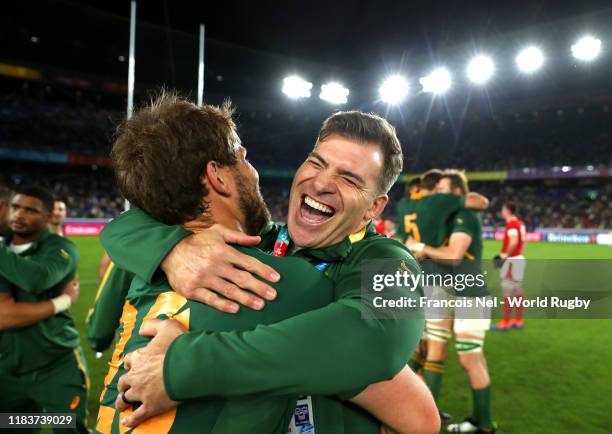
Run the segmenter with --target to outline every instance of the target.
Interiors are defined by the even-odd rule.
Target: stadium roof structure
[[[612,12],[609,1],[576,1],[454,2],[369,2],[353,0],[298,2],[236,2],[225,7],[216,2],[148,0],[138,2],[136,90],[163,85],[195,92],[197,70],[197,34],[199,22],[206,24],[206,90],[209,100],[216,102],[224,97],[247,101],[256,106],[282,101],[281,84],[283,76],[298,72],[317,85],[335,79],[351,90],[350,106],[361,108],[376,108],[374,103],[382,78],[392,72],[403,72],[413,84],[429,70],[443,63],[452,71],[455,95],[472,91],[464,75],[465,68],[472,55],[485,52],[494,57],[498,77],[487,90],[486,98],[554,93],[606,86],[611,56],[605,56],[606,46],[612,45],[612,34],[609,28]],[[122,80],[127,78],[129,2],[110,2],[51,0],[44,2],[23,0],[4,4],[0,28],[0,60],[21,62],[25,65],[53,67]],[[518,49],[530,42],[541,44],[547,56],[545,72],[526,79],[515,72],[514,58]],[[592,67],[578,67],[571,57],[570,46],[586,31],[596,34],[603,40],[604,54]],[[334,110],[324,103],[315,104],[311,99],[309,106],[299,106],[300,110]]]

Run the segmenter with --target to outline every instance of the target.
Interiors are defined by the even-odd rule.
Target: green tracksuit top
[[[70,240],[52,233],[45,229],[26,251],[17,254],[8,249],[11,242],[10,234],[5,240],[5,245],[0,245],[0,292],[10,292],[16,302],[37,302],[51,299],[61,294],[65,283],[75,275],[79,258],[77,247]],[[60,358],[65,356],[79,346],[79,336],[69,311],[65,311],[27,327],[0,331],[0,373],[17,376],[28,374],[51,365]]]
[[[360,241],[352,242],[348,237],[340,243],[323,249],[302,249],[293,254],[314,264],[325,262],[330,264],[324,273],[334,281],[334,301],[322,308],[298,315],[275,324],[260,326],[247,332],[233,331],[206,333],[192,332],[178,338],[170,348],[165,360],[164,379],[167,390],[172,398],[179,401],[219,396],[240,397],[256,394],[260,397],[313,395],[316,433],[377,433],[378,423],[374,418],[351,404],[335,397],[346,399],[354,396],[370,384],[390,379],[405,366],[405,361],[414,349],[422,333],[423,321],[361,319],[361,264],[368,259],[404,260],[412,272],[420,272],[419,266],[403,245],[375,233],[370,223],[360,234]],[[157,275],[160,262],[174,246],[190,233],[179,227],[162,225],[139,210],[133,209],[113,221],[102,233],[102,243],[118,266],[128,269],[148,282]],[[264,236],[260,249],[270,252],[276,236]]]
[[[483,250],[482,225],[481,217],[479,212],[468,209],[462,209],[456,213],[452,221],[451,233],[465,233],[471,237],[471,242],[465,254],[465,258],[461,264],[455,268],[455,272],[459,272],[465,274],[482,275],[481,265]],[[478,296],[486,296],[490,295],[490,291],[486,285],[481,286],[474,284],[460,291],[456,290],[456,294],[467,297]]]
[[[89,310],[87,318],[87,330],[88,342],[93,351],[102,352],[113,344],[116,331],[119,325],[124,303],[134,275],[118,267],[111,261],[100,283],[94,304]]]

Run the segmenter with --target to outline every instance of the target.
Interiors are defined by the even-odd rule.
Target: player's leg
[[[89,379],[87,366],[81,348],[78,348],[58,362],[41,376],[40,382],[37,388],[41,404],[47,413],[73,413],[76,420],[76,428],[68,429],[55,429],[54,432],[90,433],[87,418],[87,397],[89,389]]]
[[[420,341],[417,348],[413,353],[411,357],[408,361],[408,364],[413,371],[414,372],[419,375],[422,375],[422,370],[426,361],[427,353],[427,338],[426,331],[424,331]]]
[[[43,408],[29,397],[29,392],[31,391],[30,382],[22,380],[18,380],[12,377],[0,375],[0,413],[8,413],[12,414],[23,413],[41,413]],[[1,432],[9,434],[32,434],[41,432],[39,428],[20,428],[18,429],[2,429]]]
[[[515,316],[513,320],[511,320],[511,327],[517,329],[521,329],[524,327],[523,316],[523,304],[522,304],[524,296],[523,289],[523,281],[525,269],[525,260],[523,256],[518,256],[510,259],[512,262],[512,280],[514,287],[514,297],[516,298],[517,302],[514,308]]]
[[[501,288],[502,294],[504,298],[503,309],[503,316],[502,320],[498,322],[491,327],[491,330],[500,330],[504,331],[510,329],[512,324],[512,305],[511,301],[515,294],[516,287],[515,283],[512,279],[513,273],[513,265],[511,261],[505,260],[500,272]]]
[[[427,347],[427,355],[423,371],[423,377],[434,398],[437,402],[441,389],[443,376],[445,368],[445,363],[448,353],[448,344],[452,336],[452,320],[426,320]]]
[[[465,370],[469,378],[473,399],[473,406],[472,415],[461,423],[449,425],[448,430],[452,432],[467,432],[488,433],[495,432],[491,409],[491,391],[490,380],[487,363],[483,350],[485,335],[490,323],[489,319],[461,319],[455,321],[456,343],[456,348],[460,364]]]

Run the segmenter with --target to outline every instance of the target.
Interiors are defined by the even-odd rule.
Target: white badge
[[[295,407],[294,414],[289,425],[287,434],[315,434],[313,406],[311,396],[309,396],[299,398]]]

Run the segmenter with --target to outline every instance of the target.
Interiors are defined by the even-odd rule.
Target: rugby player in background
[[[9,306],[10,310],[20,309],[23,316],[13,319],[21,323],[13,323],[11,328],[3,330],[0,337],[0,413],[74,413],[77,427],[66,431],[84,433],[88,432],[86,411],[89,380],[78,334],[68,310],[78,293],[78,287],[72,287],[72,295],[64,293],[76,273],[79,257],[77,247],[67,239],[50,233],[47,227],[53,208],[53,198],[49,192],[40,187],[20,187],[11,200],[10,229],[5,245],[0,246],[0,304]]]
[[[2,239],[6,232],[9,228],[9,206],[12,193],[10,189],[7,186],[0,184],[0,240]]]
[[[461,365],[469,377],[473,400],[473,414],[463,422],[449,425],[446,429],[451,432],[495,433],[495,428],[492,419],[490,381],[486,359],[483,350],[485,335],[490,325],[490,308],[484,311],[467,308],[457,308],[443,314],[439,320],[428,319],[428,323],[445,330],[445,335],[450,334],[452,329],[455,333],[457,354]],[[421,253],[431,259],[454,266],[453,273],[469,274],[475,276],[482,274],[481,265],[483,246],[481,217],[478,212],[468,209],[462,209],[457,212],[452,220],[448,243],[440,247],[424,246]],[[452,194],[463,197],[469,193],[468,183],[464,173],[456,170],[446,170],[443,177],[436,186],[436,192]],[[471,285],[460,290],[453,288],[437,288],[438,294],[434,295],[434,299],[452,299],[460,297],[489,297],[490,293],[486,286]],[[438,339],[434,336],[428,342],[428,349],[434,356],[428,358],[444,362],[448,354],[448,339]],[[433,373],[438,381],[427,383],[439,388],[434,392],[438,397],[440,393],[443,372]],[[409,248],[413,241],[407,241]]]
[[[417,266],[401,245],[374,233],[370,220],[383,209],[387,195],[373,192],[390,187],[401,167],[401,150],[393,129],[381,118],[354,112],[336,114],[327,121],[313,153],[298,172],[294,186],[300,185],[300,194],[293,190],[290,216],[300,212],[302,220],[289,228],[273,226],[262,234],[261,248],[280,256],[293,256],[286,261],[249,250],[250,254],[277,267],[295,268],[281,273],[279,299],[261,311],[242,310],[236,315],[217,312],[202,304],[191,302],[173,292],[165,279],[152,284],[137,276],[127,300],[136,307],[157,296],[155,290],[174,300],[177,320],[190,311],[188,325],[196,329],[182,340],[188,347],[181,349],[174,344],[182,366],[164,371],[164,376],[175,376],[179,393],[183,376],[189,384],[185,391],[192,400],[173,410],[178,416],[196,405],[209,405],[208,409],[195,414],[210,414],[212,400],[196,401],[192,398],[227,396],[224,402],[244,405],[222,415],[220,432],[278,432],[257,429],[256,422],[271,423],[284,434],[288,426],[270,412],[253,411],[278,402],[280,397],[319,391],[349,398],[400,432],[436,432],[439,425],[430,397],[421,395],[425,388],[409,369],[403,369],[403,355],[415,341],[408,336],[413,328],[420,333],[419,321],[362,321],[359,304],[354,298],[359,291],[360,272],[353,258],[382,257],[401,258]],[[191,183],[205,186],[206,208],[212,216],[186,224],[187,228],[198,231],[220,219],[220,223],[257,232],[261,224],[257,204],[264,208],[257,191],[257,175],[246,159],[227,113],[216,116],[225,118],[225,134],[215,134],[219,160],[230,142],[237,162],[221,164],[212,160],[205,165],[203,177],[193,153],[176,150],[176,164],[190,164],[197,169]],[[106,240],[105,246],[120,265],[134,265],[135,251],[152,265],[136,264],[136,273],[151,277],[159,267],[159,252],[166,252],[190,232],[159,224],[135,208],[114,220],[104,232],[112,231],[126,251],[114,256],[114,245]],[[182,197],[182,207],[166,207],[158,182],[142,182],[160,175],[159,171],[137,172],[130,154],[135,148],[128,140],[136,136],[133,130],[123,144],[120,136],[113,150],[119,185],[128,199],[165,223],[179,223],[190,209],[197,209],[202,198]],[[313,404],[317,432],[378,432],[379,422],[349,404],[322,395],[302,400],[312,418]],[[163,359],[149,355],[160,341],[155,339],[144,352],[137,351],[125,359],[131,373],[120,379],[117,387],[127,386],[114,403],[124,411],[131,400],[141,400],[144,404],[128,417],[128,426],[159,413],[159,405],[140,393],[149,386],[158,397],[165,392],[159,367],[157,384],[130,383],[134,368],[149,369]],[[274,322],[297,308],[308,310],[322,294],[308,290],[308,297],[291,308],[291,301],[300,296],[312,273],[336,282],[335,292],[340,294],[340,300],[272,326],[262,326],[239,334],[197,333],[197,330],[248,330],[258,323]],[[109,414],[111,391],[118,377],[113,372],[108,379],[98,428],[115,427],[116,415]],[[403,386],[389,390],[396,380],[366,387],[379,368],[395,370],[396,360]],[[187,108],[189,126],[199,110],[214,111],[209,107],[201,109],[182,101],[180,110],[171,103],[160,132]],[[233,350],[217,352],[219,360],[198,356],[218,345],[208,340],[240,338]],[[156,155],[171,151],[147,137],[140,146],[143,155],[164,164]],[[114,354],[119,357],[147,341],[130,332],[126,348],[121,340]],[[231,374],[222,376],[231,383],[212,390],[214,383],[200,376],[207,371],[219,381],[218,370]],[[167,178],[166,183],[175,182],[181,196],[187,192],[176,176]],[[367,140],[349,139],[364,130],[373,136]],[[144,118],[145,132],[154,127],[157,118]],[[298,239],[306,245],[312,248],[295,248],[291,239]],[[143,240],[148,239],[148,255],[142,256]],[[386,142],[380,144],[373,138],[381,134]],[[359,358],[359,367],[345,368]],[[145,422],[139,429],[156,426]],[[138,123],[140,116],[136,115],[129,122]],[[178,195],[172,194],[166,200],[175,201]],[[382,172],[383,161],[391,166]],[[187,126],[170,131],[187,131]],[[204,144],[198,137],[195,147]],[[169,144],[171,149],[176,147],[174,139]],[[209,370],[202,363],[213,363]],[[249,397],[232,400],[242,394]],[[114,357],[115,367],[121,359]]]
[[[57,199],[54,202],[54,208],[49,221],[49,230],[53,233],[60,236],[64,236],[63,227],[67,214],[67,210],[65,202],[61,200]]]
[[[522,253],[526,239],[526,231],[524,223],[517,216],[517,208],[515,204],[511,202],[507,202],[502,206],[501,213],[506,223],[502,248],[500,254],[495,258],[495,262],[502,264],[500,273],[502,293],[504,297],[504,310],[503,319],[492,326],[491,330],[508,330],[512,328],[521,329],[524,327],[522,302],[524,294],[523,289],[523,280],[525,268],[525,259]],[[516,317],[512,318],[512,306],[508,300],[515,297],[518,301],[514,308]]]

